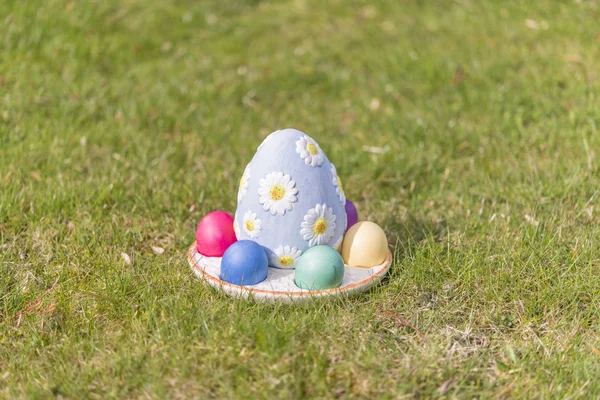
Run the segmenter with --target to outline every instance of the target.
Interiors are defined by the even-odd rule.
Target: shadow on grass
[[[402,264],[403,259],[413,254],[415,248],[422,242],[428,238],[434,238],[440,241],[446,229],[446,222],[437,222],[427,221],[410,214],[406,214],[401,216],[390,215],[383,224],[383,228],[387,235],[390,249],[393,255],[393,259],[392,264],[389,270],[382,280],[367,291],[370,295],[377,287],[386,286],[395,275]]]
[[[357,302],[369,302],[371,297],[381,291],[385,291],[390,281],[399,275],[399,269],[403,264],[404,258],[411,255],[419,244],[429,238],[441,239],[446,229],[445,223],[434,223],[423,220],[410,214],[399,216],[391,215],[381,224],[388,237],[389,247],[393,255],[392,265],[381,281],[377,283],[361,294],[354,294],[350,296],[342,296],[326,297],[303,303],[292,303],[298,308],[321,308],[336,307],[342,304],[353,304]],[[273,311],[282,309],[286,309],[290,306],[284,302],[265,303],[252,296],[246,298],[235,299],[236,307],[240,307],[245,310],[249,308],[269,309]],[[208,292],[216,301],[228,303],[229,296],[220,290],[209,285],[205,285]]]

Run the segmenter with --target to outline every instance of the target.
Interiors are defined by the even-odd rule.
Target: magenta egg
[[[203,255],[209,257],[222,257],[229,246],[237,241],[236,235],[234,229],[234,221],[232,216],[226,212],[222,211],[214,211],[204,216],[198,226],[196,234],[196,247],[198,252]]]
[[[358,222],[358,213],[356,208],[352,202],[346,198],[345,209],[347,216],[347,230],[352,227],[352,226]]]

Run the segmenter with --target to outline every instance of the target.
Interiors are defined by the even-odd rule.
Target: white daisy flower
[[[237,198],[239,203],[245,195],[249,186],[249,181],[251,174],[250,164],[245,169],[243,174],[241,178],[240,177],[239,186],[238,196]]]
[[[279,130],[277,130],[268,135],[261,143],[258,147],[257,150],[261,150],[264,145],[270,141],[272,137],[275,133],[279,132]]]
[[[235,219],[233,224],[234,232],[236,236],[236,238],[240,239],[240,231],[239,224],[237,220],[238,219]]]
[[[335,250],[339,252],[341,248],[343,241],[344,237],[342,235],[332,246]]]
[[[340,178],[337,174],[336,167],[332,164],[331,163],[332,181],[332,182],[336,189],[336,192],[342,204],[345,204],[346,200],[345,194],[344,192],[342,183]]]
[[[296,151],[305,162],[306,164],[314,167],[321,166],[324,161],[324,156],[322,151],[316,141],[304,134],[296,143]]]
[[[279,246],[270,256],[271,264],[276,266],[280,268],[294,268],[296,261],[300,256],[302,252],[295,247],[285,246]]]
[[[327,244],[333,235],[336,224],[336,217],[333,213],[333,209],[324,204],[317,204],[316,207],[308,211],[304,218],[304,222],[302,222],[300,234],[301,234],[304,240],[309,241],[309,247],[320,245]]]
[[[259,188],[258,192],[260,197],[259,201],[265,211],[269,211],[273,215],[277,214],[281,215],[285,215],[286,211],[292,210],[297,200],[298,189],[295,188],[296,184],[289,175],[285,175],[280,172],[275,172],[265,175],[267,176],[259,181]]]
[[[262,223],[260,219],[256,218],[257,214],[251,211],[247,211],[244,215],[243,220],[243,226],[244,230],[249,237],[254,239],[258,237],[260,233],[261,229],[261,223]]]

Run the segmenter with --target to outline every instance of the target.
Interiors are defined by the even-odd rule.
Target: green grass
[[[93,1],[31,0],[0,3],[0,397],[135,398],[304,398],[362,397],[367,398],[600,398],[600,230],[599,223],[600,155],[600,5],[597,1],[507,2],[473,1],[189,1],[135,0]],[[233,300],[199,283],[186,264],[186,253],[201,215],[213,209],[235,210],[235,183],[261,140],[273,130],[295,126],[317,139],[344,179],[347,196],[358,204],[362,218],[378,222],[389,234],[396,260],[384,283],[360,297],[290,307]],[[370,153],[365,145],[388,149],[383,155]],[[151,245],[166,249],[163,255],[154,255]],[[122,252],[131,256],[132,265],[124,263]]]

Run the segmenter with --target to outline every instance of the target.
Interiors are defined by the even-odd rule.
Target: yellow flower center
[[[279,261],[280,265],[288,267],[294,264],[294,258],[290,256],[283,256],[279,258]]]
[[[311,155],[315,155],[318,154],[318,149],[315,144],[311,143],[308,143],[306,147],[306,149]]]
[[[337,176],[338,185],[341,191],[342,189],[343,191],[343,185],[341,180],[339,176]]]
[[[280,185],[273,185],[270,190],[270,198],[275,201],[277,201],[281,200],[284,196],[286,192],[284,187]]]
[[[249,231],[254,231],[255,227],[255,225],[254,221],[250,220],[247,220],[245,223],[246,229]]]
[[[318,218],[313,227],[313,231],[315,235],[320,236],[324,234],[326,232],[328,225],[327,221],[323,218]]]

